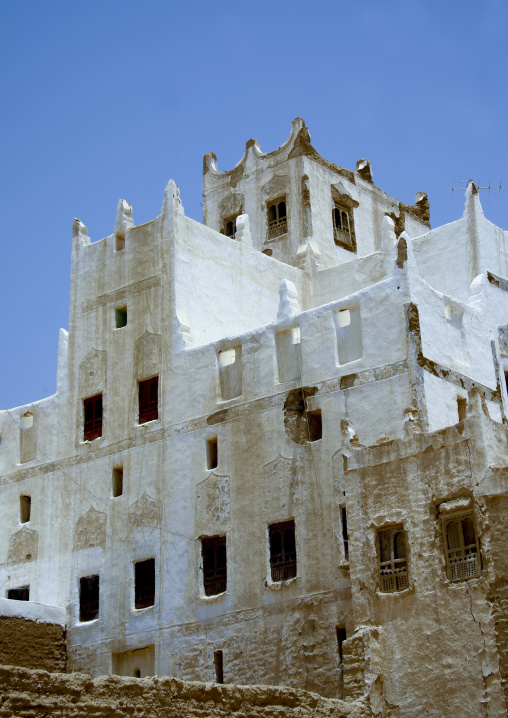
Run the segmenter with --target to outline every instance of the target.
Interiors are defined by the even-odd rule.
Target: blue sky
[[[247,138],[256,137],[264,151],[274,150],[287,138],[293,117],[304,117],[317,150],[333,162],[353,170],[359,157],[371,158],[375,183],[397,198],[412,204],[416,190],[428,192],[433,227],[457,219],[463,211],[463,193],[452,193],[450,188],[468,177],[495,184],[504,178],[506,189],[480,197],[488,219],[508,229],[507,116],[508,3],[504,0],[336,1],[209,2],[107,1],[73,2],[0,1],[1,170],[0,291],[2,334],[0,357],[0,408],[11,408],[55,393],[58,327],[67,328],[72,220],[76,216],[86,224],[93,242],[112,233],[118,198],[131,202],[136,225],[159,215],[165,185],[171,177],[178,183],[186,214],[200,221],[202,155],[209,150],[217,153],[219,170],[230,169],[241,158]]]

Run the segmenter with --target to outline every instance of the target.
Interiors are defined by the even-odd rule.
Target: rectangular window
[[[401,524],[387,529],[380,529],[377,534],[378,538],[379,565],[380,575],[380,592],[397,592],[409,588],[406,549],[406,541],[404,528]]]
[[[25,523],[30,521],[31,513],[31,497],[26,495],[20,495],[20,523]]]
[[[219,594],[225,592],[227,588],[227,565],[226,542],[226,536],[216,536],[202,539],[203,578],[204,584],[205,595],[210,596]]]
[[[481,567],[478,541],[475,529],[473,511],[457,514],[443,518],[443,527],[448,577],[450,581],[466,580],[479,576],[481,572]]]
[[[115,308],[115,328],[124,328],[127,324],[127,306]]]
[[[112,473],[112,497],[117,497],[122,495],[123,491],[123,467],[119,466],[120,467],[114,467]]]
[[[340,507],[341,513],[342,535],[343,541],[344,557],[346,561],[349,561],[349,545],[348,538],[347,517],[346,506]]]
[[[338,356],[339,366],[361,358],[363,351],[360,310],[359,306],[347,307],[334,312],[334,316],[337,338]]]
[[[277,332],[275,336],[276,342],[276,348],[279,382],[282,383],[290,381],[301,376],[301,342],[300,327],[293,327],[293,328]]]
[[[153,606],[155,601],[155,558],[145,560],[134,563],[135,573],[135,608],[139,609]]]
[[[103,403],[102,394],[103,393],[84,399],[84,441],[91,441],[102,436]]]
[[[274,200],[270,200],[267,204],[268,218],[268,239],[270,240],[275,239],[286,234],[288,230],[287,221],[286,199],[285,195]]]
[[[242,346],[237,346],[232,348],[219,351],[217,357],[219,369],[219,377],[220,391],[222,400],[228,400],[236,397],[242,395]]]
[[[467,399],[463,397],[459,396],[457,396],[457,400],[458,416],[459,422],[460,422],[464,421],[466,417],[467,405]]]
[[[217,468],[218,462],[218,452],[217,437],[213,437],[208,439],[206,443],[206,449],[207,469],[210,470]]]
[[[158,419],[158,376],[153,377],[139,382],[139,424],[145,423],[154,420]]]
[[[29,596],[30,586],[23,586],[16,588],[8,589],[7,594],[7,599],[13,600],[24,601],[29,601]]]
[[[92,575],[94,576],[82,577],[80,580],[80,601],[79,620],[82,622],[90,621],[96,619],[99,614],[99,575]]]
[[[307,411],[307,418],[309,438],[311,442],[319,440],[322,438],[322,424],[321,411],[322,410],[318,409],[313,411]]]
[[[36,429],[34,421],[34,416],[32,412],[28,411],[20,417],[20,463],[25,463],[34,460],[36,457],[37,444]]]
[[[216,678],[216,682],[220,684],[224,684],[223,665],[223,650],[219,650],[214,652],[214,663]]]
[[[294,519],[280,523],[269,525],[271,579],[275,582],[285,581],[296,577],[297,573],[297,566],[295,536],[295,528]]]

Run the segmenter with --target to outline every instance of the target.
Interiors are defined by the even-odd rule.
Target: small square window
[[[119,466],[120,467],[114,467],[112,473],[112,497],[117,497],[122,495],[123,491],[123,467]]]
[[[401,524],[387,529],[382,529],[378,531],[378,544],[380,579],[380,592],[398,592],[408,588],[409,584],[408,579],[408,572],[406,550],[406,540],[404,528]]]
[[[139,424],[145,423],[154,420],[158,419],[158,376],[153,377],[139,382]]]
[[[155,601],[155,558],[145,560],[134,563],[135,573],[135,608],[139,609],[153,606]]]
[[[209,470],[217,468],[218,462],[218,452],[217,437],[212,437],[207,440],[206,445],[206,449],[207,469]]]
[[[115,328],[121,328],[127,326],[127,306],[120,307],[115,308]]]
[[[226,543],[226,536],[216,536],[202,539],[203,576],[205,593],[206,596],[216,595],[225,592],[227,588],[227,566]]]
[[[96,619],[99,613],[99,575],[92,575],[94,576],[82,577],[80,580],[80,605],[79,620],[82,622],[90,621]]]
[[[30,586],[23,586],[16,588],[8,589],[7,594],[7,599],[13,600],[24,601],[29,601],[29,596]]]
[[[26,495],[20,495],[20,523],[25,523],[30,521],[31,513],[31,497]]]
[[[296,577],[297,573],[297,566],[295,536],[295,528],[294,519],[280,523],[269,525],[271,575],[272,581],[277,582],[285,581]]]
[[[103,393],[84,399],[84,441],[91,441],[102,436],[103,403],[102,394]]]

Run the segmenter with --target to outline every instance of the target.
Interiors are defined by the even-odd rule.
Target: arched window
[[[286,198],[284,197],[274,200],[270,200],[267,205],[268,213],[268,239],[275,239],[286,234],[288,230],[287,223],[287,213]]]
[[[478,540],[476,535],[473,512],[470,512],[444,517],[443,522],[448,579],[452,581],[466,580],[480,575],[481,565]]]
[[[379,530],[378,535],[379,568],[380,574],[380,590],[383,592],[396,592],[404,590],[409,587],[406,548],[406,541],[404,528],[401,524],[397,526]]]
[[[356,242],[352,228],[352,210],[348,210],[347,208],[335,204],[332,210],[332,219],[334,231],[334,240],[336,244],[351,251],[356,251]]]

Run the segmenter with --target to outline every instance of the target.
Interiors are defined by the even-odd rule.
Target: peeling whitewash
[[[428,197],[419,191],[412,206],[391,198],[374,185],[370,161],[361,159],[353,173],[328,162],[313,149],[305,123],[296,119],[286,144],[266,155],[252,139],[236,168],[222,173],[212,152],[203,159],[203,225],[186,217],[175,182],[167,184],[160,217],[135,227],[130,204],[120,201],[113,235],[93,243],[79,219],[73,226],[69,331],[59,335],[56,395],[32,404],[0,412],[0,576],[2,611],[11,590],[29,586],[29,604],[9,600],[18,615],[33,618],[32,602],[66,613],[70,669],[92,673],[152,673],[193,680],[230,682],[286,685],[348,700],[366,696],[374,716],[502,716],[506,711],[508,588],[507,531],[508,435],[506,431],[508,352],[508,234],[485,220],[476,187],[468,185],[462,219],[430,230]],[[83,578],[98,576],[99,600],[83,606]],[[135,578],[142,570],[156,582],[140,599]],[[276,540],[285,564],[274,573]],[[460,546],[452,553],[446,537],[460,534]]]

